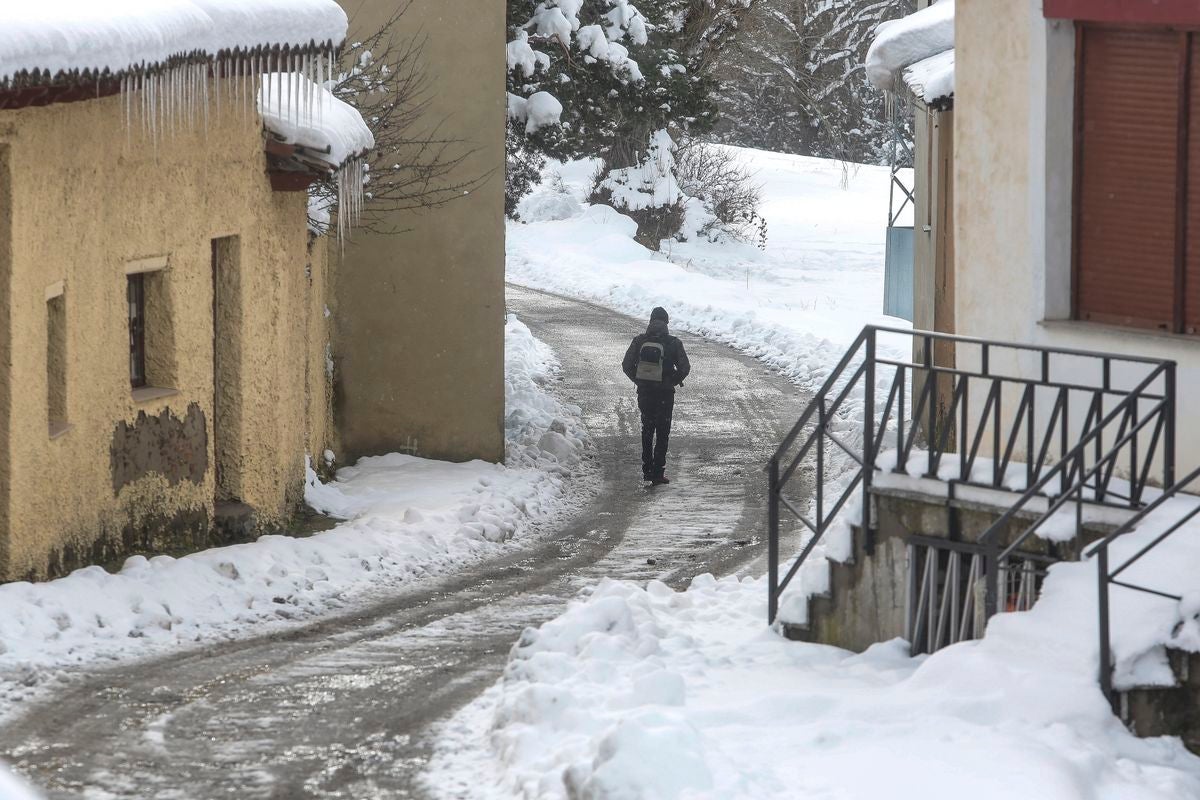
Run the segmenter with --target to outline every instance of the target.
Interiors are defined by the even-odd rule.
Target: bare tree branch
[[[364,208],[360,228],[377,233],[396,234],[410,229],[395,226],[394,212],[433,210],[471,193],[491,179],[495,171],[463,177],[461,168],[479,149],[478,145],[446,133],[449,117],[429,122],[430,90],[434,81],[426,70],[424,54],[429,38],[422,30],[403,37],[401,22],[413,1],[405,2],[371,36],[344,46],[334,78],[326,87],[334,96],[358,109],[377,140],[374,150],[368,155],[364,192]],[[319,182],[312,187],[313,204],[337,213],[336,186],[331,182]]]

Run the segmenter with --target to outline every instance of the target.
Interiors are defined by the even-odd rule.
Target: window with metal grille
[[[1200,88],[1199,34],[1187,30],[1080,23],[1077,28],[1076,137],[1073,291],[1074,318],[1181,333],[1200,332],[1200,156],[1191,157],[1200,144],[1200,99],[1193,96]]]
[[[147,385],[146,372],[145,332],[146,326],[145,291],[145,275],[140,273],[128,276],[127,298],[128,302],[130,348],[130,379],[132,388],[139,388]]]

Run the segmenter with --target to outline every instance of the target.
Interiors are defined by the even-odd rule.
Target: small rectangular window
[[[65,294],[59,294],[48,299],[46,305],[47,315],[47,394],[49,427],[51,436],[61,432],[67,428],[67,340],[65,302]]]
[[[145,332],[146,326],[145,289],[144,273],[128,275],[128,288],[127,292],[128,304],[130,348],[130,380],[132,388],[140,388],[147,385],[146,372]]]

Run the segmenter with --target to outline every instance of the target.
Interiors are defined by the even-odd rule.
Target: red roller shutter
[[[1078,316],[1082,319],[1171,330],[1175,329],[1176,307],[1178,177],[1182,71],[1187,45],[1185,34],[1171,31],[1080,26],[1079,131],[1076,248],[1076,299]]]
[[[1187,89],[1188,107],[1186,131],[1188,142],[1186,153],[1186,227],[1182,234],[1185,250],[1184,293],[1182,331],[1186,333],[1200,333],[1200,36],[1192,34],[1190,38],[1188,85]]]

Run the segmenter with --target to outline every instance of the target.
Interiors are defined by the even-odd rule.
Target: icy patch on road
[[[576,800],[837,797],[841,800],[939,800],[1033,798],[1044,800],[1180,800],[1200,798],[1200,761],[1174,739],[1137,739],[1112,715],[1080,653],[1031,615],[1006,615],[997,635],[911,659],[903,642],[879,643],[861,655],[822,645],[787,642],[766,629],[764,580],[701,577],[682,593],[654,581],[644,588],[629,582],[605,581],[556,619],[524,633],[512,650],[502,680],[446,724],[426,784],[441,798]]]
[[[553,353],[513,316],[506,325],[507,464],[447,463],[398,454],[367,458],[338,472],[336,481],[323,485],[309,468],[306,498],[314,508],[345,521],[335,529],[308,538],[268,535],[248,544],[213,549],[180,558],[165,556],[129,558],[116,575],[96,566],[79,570],[64,578],[39,584],[20,582],[0,586],[0,717],[13,710],[13,703],[47,686],[61,671],[157,653],[186,644],[243,637],[342,608],[378,592],[399,590],[416,581],[449,573],[514,547],[532,528],[551,523],[571,507],[568,490],[591,472],[580,410],[551,395],[548,387],[559,369]]]

